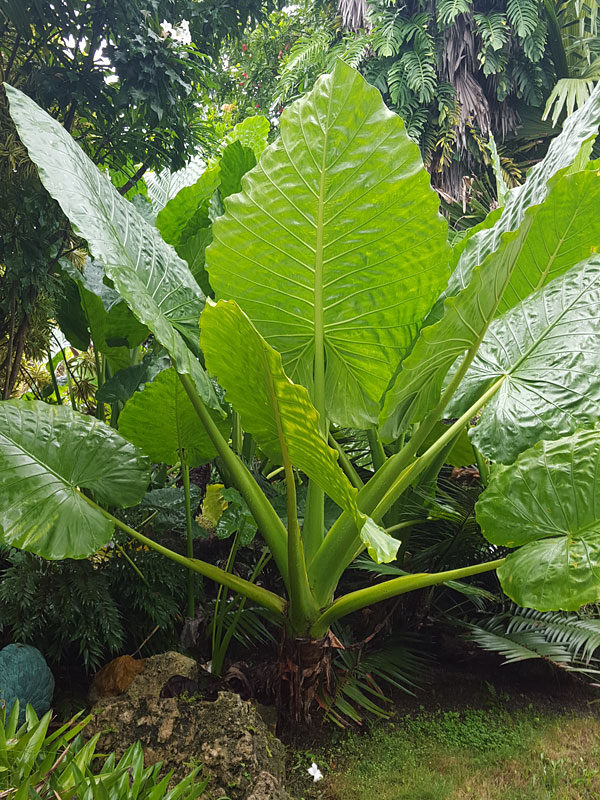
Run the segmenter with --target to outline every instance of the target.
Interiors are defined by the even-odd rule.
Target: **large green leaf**
[[[180,451],[184,449],[186,463],[193,468],[213,459],[217,454],[174,368],[160,371],[151,383],[147,383],[142,391],[135,393],[125,405],[119,417],[119,431],[123,436],[141,449],[155,462],[174,464],[180,461]],[[215,422],[224,434],[228,433],[230,424],[215,413]]]
[[[221,176],[218,163],[204,172],[193,185],[182,188],[165,206],[156,217],[156,225],[165,241],[177,248],[185,234],[185,229],[192,224],[194,228],[209,222],[208,209],[210,199],[220,184]]]
[[[197,347],[199,317],[204,304],[204,297],[186,265],[162,239],[158,231],[144,220],[131,203],[125,200],[85,154],[63,127],[22,92],[6,85],[12,118],[46,189],[57,201],[75,229],[87,241],[93,256],[103,263],[106,274],[142,324],[147,326],[172,357],[178,371],[192,375],[202,396],[211,406],[216,407],[218,402],[212,385],[198,361],[187,346]]]
[[[486,406],[477,425],[471,431],[471,437],[479,449],[490,458],[505,463],[513,461],[517,454],[541,439],[553,439],[570,433],[578,427],[596,423],[600,412],[600,256],[593,256],[534,294],[493,322],[473,362],[447,411],[451,417],[463,413],[491,383],[504,376],[503,384]]]
[[[508,194],[502,214],[498,222],[492,229],[480,231],[470,239],[448,284],[446,296],[452,296],[468,284],[474,267],[483,263],[486,257],[497,249],[502,235],[507,232],[516,230],[522,222],[527,209],[544,201],[549,191],[548,183],[553,176],[577,162],[577,169],[582,169],[589,156],[593,139],[597,135],[600,118],[600,86],[595,89],[587,103],[576,112],[567,118],[560,134],[552,140],[545,158],[530,170],[525,183],[512,189]]]
[[[542,287],[583,259],[600,250],[600,215],[598,209],[600,202],[600,176],[597,171],[586,170],[557,176],[550,183],[550,189],[546,199],[538,208],[520,255],[515,264],[510,280],[498,306],[498,314],[503,313],[524,299],[532,292]]]
[[[64,259],[63,269],[77,285],[81,307],[85,315],[94,346],[107,357],[113,371],[129,366],[131,360],[129,350],[141,344],[149,336],[149,331],[133,315],[127,305],[116,291],[104,283],[104,269],[99,262],[87,260],[81,271]]]
[[[337,453],[326,443],[319,430],[319,416],[311,401],[305,387],[292,383],[283,370],[281,355],[264,340],[249,319],[234,301],[220,301],[216,304],[208,303],[201,319],[201,342],[208,370],[215,374],[226,393],[226,398],[240,415],[243,428],[252,434],[262,449],[273,462],[281,464],[286,458],[325,491],[337,505],[353,514],[366,546],[374,559],[388,561],[394,559],[399,543],[357,510],[357,489],[352,486],[337,461]]]
[[[520,455],[512,466],[495,468],[488,487],[476,505],[477,519],[486,538],[493,544],[520,548],[510,554],[498,571],[504,592],[519,605],[540,610],[575,610],[584,604],[600,601],[600,442],[600,430],[577,431],[571,436],[552,442],[543,441]]]
[[[0,540],[9,545],[33,552],[47,559],[82,558],[94,553],[110,539],[113,529],[112,523],[82,497],[79,490],[92,489],[97,500],[114,506],[127,507],[138,503],[145,493],[149,477],[148,463],[141,453],[115,431],[97,419],[74,412],[66,406],[51,406],[42,402],[7,401],[0,403]]]
[[[532,268],[532,274],[524,273],[530,291],[546,281],[553,265],[549,257],[541,270],[527,256],[526,243],[542,204],[548,195],[551,178],[561,171],[568,172],[573,161],[579,160],[582,150],[588,155],[590,137],[594,135],[600,119],[600,87],[587,104],[568,120],[562,133],[554,139],[544,160],[530,171],[526,184],[510,191],[503,213],[492,228],[483,227],[467,241],[449,283],[448,289],[434,308],[411,351],[404,361],[390,390],[386,395],[380,421],[382,436],[388,440],[394,439],[412,422],[420,422],[439,402],[444,380],[453,363],[467,351],[471,354],[475,352],[498,309],[512,278],[517,263]],[[513,303],[520,298],[519,292],[529,293],[523,288],[523,281],[515,278],[512,293]]]
[[[291,379],[313,391],[314,356],[325,353],[326,414],[339,425],[365,428],[376,420],[382,395],[398,363],[448,276],[447,226],[438,213],[438,200],[431,187],[416,145],[407,136],[401,119],[384,107],[380,94],[350,67],[339,60],[333,72],[320,78],[312,91],[288,108],[281,117],[281,136],[263,152],[259,164],[242,179],[243,191],[226,200],[226,213],[213,223],[213,241],[206,254],[210,282],[219,298],[235,298],[273,348],[282,353],[284,366]]]

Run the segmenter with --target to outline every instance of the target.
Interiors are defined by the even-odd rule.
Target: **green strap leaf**
[[[545,158],[530,170],[525,183],[510,190],[501,216],[498,222],[492,229],[482,230],[471,238],[461,257],[456,269],[451,276],[445,296],[453,296],[469,283],[473,269],[484,262],[485,258],[497,249],[502,234],[516,230],[522,222],[527,209],[544,201],[549,192],[549,181],[553,176],[577,163],[576,170],[580,170],[588,159],[594,139],[597,134],[600,117],[600,86],[595,89],[587,103],[576,112],[567,118],[560,134],[552,140]]]
[[[114,526],[98,510],[90,506],[80,494],[79,489],[92,489],[97,500],[114,506],[127,507],[137,504],[145,493],[149,478],[149,465],[141,453],[115,431],[97,419],[74,412],[66,406],[53,406],[37,401],[15,401],[0,402],[0,540],[9,545],[33,552],[47,559],[82,558],[94,553],[110,539]]]
[[[509,464],[522,451],[542,438],[552,439],[571,433],[578,427],[594,424],[600,415],[600,383],[597,377],[600,370],[600,256],[594,256],[555,280],[494,321],[446,413],[453,417],[464,412],[487,387],[501,376],[506,376],[502,386],[487,404],[478,423],[471,431],[471,439],[485,455],[497,461]]]
[[[550,181],[550,189],[546,199],[537,209],[522,250],[516,262],[506,289],[500,301],[497,313],[502,314],[567,270],[575,264],[600,250],[600,216],[597,211],[600,201],[600,174],[596,171],[587,170],[574,173],[560,174]]]
[[[319,431],[319,416],[305,388],[291,382],[283,370],[281,355],[268,344],[234,301],[220,301],[216,304],[208,302],[201,320],[201,342],[208,370],[215,375],[225,390],[227,399],[240,415],[244,429],[251,433],[273,463],[283,464],[285,449],[291,463],[317,483],[339,507],[350,512],[354,517],[370,553],[379,560],[392,560],[400,544],[359,512],[356,503],[357,491],[350,483],[338,463],[336,451],[329,447]]]
[[[180,451],[184,449],[186,463],[191,467],[196,467],[212,460],[216,455],[215,449],[174,369],[170,368],[159,372],[154,379],[127,401],[119,417],[119,432],[149,456],[153,462],[163,462],[171,465],[181,461]],[[230,432],[230,421],[214,413],[214,421],[225,436]]]
[[[307,387],[312,395],[315,358],[325,357],[326,416],[342,426],[369,427],[376,421],[381,397],[400,360],[448,275],[447,225],[438,212],[438,202],[416,146],[407,136],[401,119],[384,107],[380,94],[350,67],[339,60],[333,72],[320,78],[312,91],[287,109],[281,119],[281,137],[263,152],[259,164],[242,179],[243,191],[227,199],[225,215],[214,221],[212,245],[207,249],[207,269],[217,297],[236,300],[270,344],[282,354],[284,367],[292,380]]]
[[[172,357],[178,371],[192,376],[203,399],[212,407],[218,407],[218,401],[211,383],[198,361],[187,347],[197,347],[197,325],[204,303],[204,297],[186,265],[162,239],[156,229],[147,223],[130,202],[125,200],[85,154],[63,127],[23,93],[5,84],[13,120],[46,189],[57,201],[75,229],[87,241],[93,256],[103,263],[106,273],[141,323],[148,327]]]
[[[484,536],[493,544],[519,548],[508,555],[498,573],[504,592],[519,605],[544,611],[561,610],[573,611],[585,604],[600,600],[600,444],[600,430],[581,430],[568,437],[551,442],[543,441],[521,454],[513,465],[494,469],[489,485],[477,503],[476,514]]]

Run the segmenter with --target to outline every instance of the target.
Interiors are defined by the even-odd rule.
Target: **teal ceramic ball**
[[[25,712],[27,704],[31,705],[38,715],[44,714],[50,707],[54,690],[54,677],[40,651],[33,646],[22,644],[11,644],[0,650],[0,703],[6,704],[7,714],[12,710],[15,700],[19,700],[19,723],[25,721]]]

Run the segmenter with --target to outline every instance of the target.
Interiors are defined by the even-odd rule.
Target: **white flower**
[[[322,773],[315,762],[313,762],[308,770],[309,775],[313,776],[313,781],[316,782],[320,781],[323,777]]]
[[[179,26],[174,26],[165,20],[163,20],[161,24],[161,29],[162,37],[166,39],[169,37],[181,44],[187,45],[191,43],[191,36],[189,28],[189,21],[185,20],[182,21]]]

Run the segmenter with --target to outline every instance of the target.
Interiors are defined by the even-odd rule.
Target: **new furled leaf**
[[[570,436],[551,442],[543,441],[521,454],[513,465],[496,469],[488,486],[476,505],[477,519],[486,538],[493,544],[517,548],[497,570],[504,592],[519,605],[543,611],[556,610],[574,611],[586,603],[596,602],[600,597],[600,506],[597,499],[600,495],[600,429],[581,430]]]
[[[218,407],[218,402],[212,385],[201,366],[188,347],[197,348],[197,324],[204,302],[204,297],[187,266],[163,240],[157,230],[146,222],[130,202],[123,198],[60,124],[23,93],[5,84],[13,120],[46,189],[57,201],[75,229],[87,242],[94,257],[101,261],[108,276],[141,323],[147,326],[170,354],[178,371],[192,376],[203,399],[212,407]]]
[[[339,60],[333,72],[320,78],[312,91],[283,112],[280,138],[264,152],[258,165],[243,178],[243,191],[226,200],[226,212],[213,226],[214,243],[207,249],[207,269],[217,297],[236,300],[272,347],[282,354],[284,367],[292,380],[308,388],[318,410],[340,425],[364,428],[376,421],[380,399],[396,367],[447,276],[448,249],[445,223],[438,213],[438,202],[415,144],[408,138],[401,120],[384,106],[380,94],[353,69]]]
[[[112,523],[82,497],[79,490],[91,490],[98,501],[121,507],[131,506],[139,502],[145,492],[149,477],[149,464],[139,451],[116,432],[97,419],[74,412],[66,406],[53,406],[37,401],[7,401],[0,404],[0,538],[5,544],[27,550],[48,559],[82,558],[96,551],[110,539],[113,529]]]

